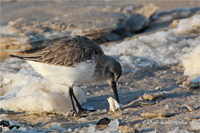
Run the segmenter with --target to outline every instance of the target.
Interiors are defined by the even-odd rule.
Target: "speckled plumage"
[[[71,67],[78,63],[88,60],[90,60],[92,59],[96,61],[103,56],[104,56],[104,53],[98,44],[94,41],[85,37],[81,36],[75,36],[75,37],[64,39],[54,43],[54,44],[47,47],[39,51],[32,54],[24,55],[26,56],[20,56],[24,59],[48,64],[64,66]]]
[[[12,55],[16,57],[27,60],[27,61],[34,69],[36,71],[44,77],[53,82],[64,85],[68,85],[70,87],[69,92],[74,112],[78,114],[74,106],[72,98],[74,98],[77,103],[79,110],[83,110],[73,93],[73,85],[80,84],[84,84],[96,82],[102,82],[107,81],[110,85],[115,95],[116,100],[119,101],[117,91],[116,82],[122,74],[122,69],[120,63],[113,58],[104,54],[104,53],[98,44],[94,41],[88,38],[81,36],[77,36],[65,39],[55,42],[51,45],[37,52],[31,54],[23,55]]]
[[[88,83],[95,82],[101,82],[107,80],[108,77],[105,77],[106,75],[109,71],[109,66],[115,65],[117,66],[113,66],[113,68],[121,77],[121,67],[119,63],[113,58],[109,56],[106,56],[98,44],[94,41],[88,38],[81,36],[76,36],[74,37],[68,38],[60,40],[45,48],[34,53],[25,55],[15,55],[15,57],[21,58],[27,60],[27,62],[31,65],[32,65],[35,70],[43,76],[48,79],[52,79],[49,76],[55,76],[55,74],[53,75],[48,74],[46,77],[41,70],[38,71],[36,67],[42,63],[43,64],[47,64],[52,66],[56,66],[68,68],[74,68],[79,64],[82,62],[86,62],[90,61],[95,63],[95,69],[93,75],[94,78],[87,82]],[[72,81],[73,82],[67,85],[75,84],[79,81],[74,82]],[[46,69],[44,68],[40,67],[40,69]],[[31,63],[32,60],[34,63]],[[36,64],[36,65],[33,66],[33,64]],[[37,62],[39,63],[37,64],[35,63]]]

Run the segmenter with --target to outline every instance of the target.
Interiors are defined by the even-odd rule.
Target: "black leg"
[[[74,95],[73,91],[73,87],[69,87],[69,94],[72,106],[73,109],[73,113],[80,117],[82,117],[79,113],[78,114],[74,105],[74,102],[72,96]],[[77,100],[76,98],[75,102]]]
[[[83,108],[77,99],[72,89],[72,95],[76,103],[76,105],[78,108],[80,112],[83,112],[87,110]]]
[[[77,108],[78,106],[79,112],[84,112],[85,113],[90,112],[94,112],[96,110],[88,110],[83,108],[76,97],[73,91],[72,89],[72,95],[76,103]]]

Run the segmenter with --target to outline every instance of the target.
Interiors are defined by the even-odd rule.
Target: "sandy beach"
[[[200,55],[200,1],[141,1],[86,1],[82,2],[78,1],[35,1],[3,0],[1,3],[1,47],[0,78],[0,131],[7,132],[90,132],[90,133],[117,132],[176,133],[181,132],[190,133],[200,132],[200,63],[199,59]],[[118,60],[122,66],[123,73],[118,83],[119,100],[123,107],[121,111],[113,112],[109,111],[109,104],[106,98],[113,97],[113,93],[108,84],[104,83],[96,83],[89,85],[80,85],[76,86],[76,93],[84,108],[94,109],[97,111],[89,113],[87,117],[82,118],[70,116],[71,106],[69,100],[67,86],[58,86],[54,85],[34,71],[32,67],[23,60],[8,57],[11,54],[24,54],[34,52],[63,38],[66,38],[75,35],[79,35],[86,36],[96,41],[107,55],[111,56]],[[107,118],[111,121],[103,125],[96,125],[101,118]],[[2,124],[4,120],[10,122],[9,126]],[[19,126],[11,129],[8,128],[13,125]]]

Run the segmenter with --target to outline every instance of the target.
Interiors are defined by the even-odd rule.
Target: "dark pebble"
[[[0,121],[0,125],[2,125],[4,127],[9,127],[10,125],[11,124],[7,121],[5,120],[1,120],[3,121]]]
[[[13,125],[9,126],[9,128],[10,130],[14,128],[15,127],[18,129],[21,127],[16,125]]]
[[[109,124],[111,120],[108,118],[103,118],[99,120],[96,125],[102,125]]]

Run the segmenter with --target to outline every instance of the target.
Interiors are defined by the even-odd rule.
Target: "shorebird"
[[[120,63],[110,56],[105,55],[103,51],[99,45],[94,41],[86,37],[80,36],[74,36],[74,37],[63,39],[56,42],[49,46],[34,53],[23,55],[11,55],[12,57],[16,57],[21,59],[25,59],[33,68],[37,72],[42,76],[50,81],[55,83],[64,85],[69,86],[69,95],[71,102],[73,110],[73,114],[80,116],[80,112],[86,112],[87,110],[82,107],[76,97],[73,91],[73,86],[81,84],[87,84],[95,82],[103,82],[107,81],[107,82],[111,87],[113,91],[116,100],[119,102],[119,100],[116,83],[120,77],[122,73],[122,69]],[[75,106],[74,101],[76,102],[76,106],[78,107],[79,111],[77,111]]]

